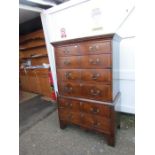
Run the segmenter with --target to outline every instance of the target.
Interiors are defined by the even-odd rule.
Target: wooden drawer
[[[83,118],[83,124],[89,128],[94,130],[103,132],[108,133],[110,133],[111,125],[111,120],[109,118],[97,116],[98,115],[93,115],[84,113]]]
[[[68,83],[63,82],[60,84],[58,84],[59,93],[64,96],[73,96],[77,97],[81,96],[81,87],[79,83],[75,83],[67,82]]]
[[[81,80],[84,81],[91,82],[89,83],[96,82],[102,82],[102,84],[104,83],[111,84],[112,82],[112,73],[111,69],[82,69],[81,72]]]
[[[100,54],[107,53],[111,53],[111,43],[108,39],[107,41],[87,41],[82,43],[74,44],[70,44],[66,46],[59,46],[55,48],[55,53],[57,57],[69,56],[73,56],[88,55]]]
[[[72,82],[75,81],[83,81],[93,83],[93,82],[97,83],[95,82],[100,82],[107,84],[111,84],[112,82],[112,76],[111,69],[57,69],[57,73],[58,81]]]
[[[57,69],[57,73],[58,81],[63,81],[68,82],[71,81],[69,82],[74,81],[80,81],[81,79],[81,70],[79,69]]]
[[[55,49],[55,54],[57,57],[68,56],[75,56],[80,55],[80,48],[79,44],[74,44],[76,45],[72,45],[57,47]]]
[[[102,104],[94,103],[96,102],[90,103],[92,102],[87,102],[76,100],[71,99],[59,98],[59,108],[63,109],[66,108],[67,108],[71,110],[76,111],[83,112],[91,114],[98,115],[109,118],[111,117],[111,113],[112,109],[110,106]]]
[[[89,129],[93,129],[94,130],[103,132],[110,133],[111,123],[111,119],[105,117],[101,117],[96,115],[86,114],[88,113],[75,112],[67,109],[63,109],[59,108],[58,111],[59,109],[59,116],[60,120],[63,120],[69,123],[80,125],[85,127]]]
[[[111,43],[108,39],[108,41],[89,41],[82,43],[81,44],[81,52],[82,50],[81,54],[84,55],[89,55],[87,54],[91,55],[96,54],[111,53]]]
[[[78,125],[81,124],[81,120],[80,113],[78,112],[73,112],[67,109],[61,109],[60,107],[59,112],[59,116],[60,120],[63,120],[69,122],[69,123],[78,124]]]
[[[111,54],[101,54],[99,55],[93,55],[85,56],[81,56],[81,61],[80,65],[81,63],[81,68],[92,69],[96,68],[94,69],[101,68],[112,68]]]
[[[84,112],[95,115],[97,115],[109,118],[111,117],[111,107],[107,105],[94,103],[86,102],[81,102],[83,101],[79,102],[80,109]]]
[[[61,57],[57,58],[56,62],[57,68],[72,69],[76,69],[80,68],[85,69],[87,68],[88,69],[107,68],[108,68],[108,69],[112,67],[111,56],[111,54],[101,54],[99,55],[80,56],[65,57]]]
[[[68,68],[73,69],[81,67],[80,66],[80,57],[78,56],[73,56],[71,57],[60,57],[56,59],[56,62],[57,68],[65,68],[68,69],[66,68],[70,69]]]
[[[112,101],[112,87],[111,85],[107,85],[97,84],[96,85],[90,84],[82,84],[81,91],[83,97],[90,99],[98,100],[103,101]]]
[[[75,100],[61,98],[60,100],[59,98],[59,103],[58,107],[61,109],[67,108],[67,109],[75,111],[80,111],[80,106],[79,101]]]

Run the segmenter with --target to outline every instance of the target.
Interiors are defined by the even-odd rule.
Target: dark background
[[[42,29],[42,25],[40,16],[39,16],[35,18],[26,22],[19,24],[19,35],[24,35],[32,32],[39,29]]]

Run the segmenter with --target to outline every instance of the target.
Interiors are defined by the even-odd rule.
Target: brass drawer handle
[[[100,90],[96,90],[92,89],[90,91],[91,95],[96,96],[97,96],[101,93]]]
[[[97,60],[89,59],[89,63],[91,64],[96,65],[100,63],[100,59],[98,58],[95,59]]]
[[[72,87],[65,86],[64,89],[65,92],[67,93],[71,93],[73,89]]]
[[[100,126],[100,123],[96,121],[93,121],[92,124],[94,128],[96,128]]]
[[[99,46],[97,45],[93,45],[89,47],[89,51],[92,52],[93,52],[99,49]]]
[[[66,65],[68,65],[72,63],[68,60],[65,60],[64,63]]]
[[[70,104],[67,102],[66,101],[65,106],[68,106]]]
[[[91,108],[90,111],[96,114],[100,112],[101,111],[97,108]]]
[[[65,49],[64,52],[66,54],[70,53],[71,52],[67,49]]]
[[[66,72],[65,75],[67,79],[73,79],[72,74],[72,72]]]
[[[96,79],[101,76],[100,75],[98,72],[97,74],[93,74],[92,77],[93,80],[98,80]]]

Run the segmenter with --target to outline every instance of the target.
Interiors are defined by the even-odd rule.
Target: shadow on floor
[[[22,104],[19,104],[19,119],[20,135],[37,123],[42,120],[48,116],[53,112],[54,112],[56,108],[56,104],[55,104],[50,101],[46,101],[42,99],[41,100],[41,96],[36,96],[29,100],[22,102]]]

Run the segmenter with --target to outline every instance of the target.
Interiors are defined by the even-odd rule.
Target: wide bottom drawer
[[[85,113],[78,111],[80,112],[73,112],[67,109],[61,108],[59,108],[59,119],[64,121],[68,123],[69,124],[75,124],[89,129],[98,131],[106,133],[110,133],[111,125],[111,119],[109,119],[105,117],[98,116]]]

